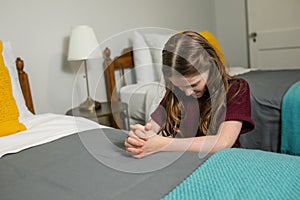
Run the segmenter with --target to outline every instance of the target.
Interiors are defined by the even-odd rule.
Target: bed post
[[[34,108],[31,93],[30,86],[27,73],[24,70],[23,72],[24,67],[24,63],[22,59],[19,57],[17,57],[16,61],[16,65],[18,73],[19,80],[21,88],[26,105],[30,112],[31,111],[34,115]]]
[[[111,51],[110,53],[110,49],[106,47],[103,53],[104,63],[103,62],[104,69],[105,81],[106,85],[107,99],[109,102],[118,101],[118,97],[116,91],[115,92],[116,82],[114,72],[115,69],[114,64],[114,63],[110,57]]]

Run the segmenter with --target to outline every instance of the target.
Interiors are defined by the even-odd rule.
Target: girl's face
[[[190,76],[186,77],[182,76],[174,76],[169,78],[169,79],[172,83],[174,85],[184,92],[186,96],[192,96],[196,98],[201,98],[205,92],[206,90],[206,85],[209,73],[208,69],[207,71],[203,72],[205,73],[194,75],[196,76]]]

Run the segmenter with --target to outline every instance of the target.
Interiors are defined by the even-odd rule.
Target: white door
[[[300,0],[247,0],[248,16],[248,30],[250,54],[250,64],[251,68],[268,69],[291,69],[300,68]]]

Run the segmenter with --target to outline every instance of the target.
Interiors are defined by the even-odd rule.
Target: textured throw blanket
[[[281,140],[281,152],[293,155],[300,155],[300,81],[298,81],[298,82],[292,85],[285,94],[282,101],[282,109],[281,113],[282,119],[282,127],[281,125],[282,130],[281,133],[282,133]]]
[[[166,196],[165,195],[164,200],[190,200],[207,199],[211,200],[228,199],[253,199],[257,200],[262,199],[276,199],[280,200],[285,199],[299,199],[300,193],[300,157],[258,150],[242,149],[227,149],[217,152],[212,156],[202,165],[197,169],[185,180]]]

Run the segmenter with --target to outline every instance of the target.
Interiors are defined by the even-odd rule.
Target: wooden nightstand
[[[129,130],[128,106],[126,103],[120,102],[101,102],[101,108],[93,112],[80,110],[79,107],[73,108],[67,111],[65,115],[78,116],[83,117],[94,121],[102,125],[108,126],[120,129],[124,129]]]

